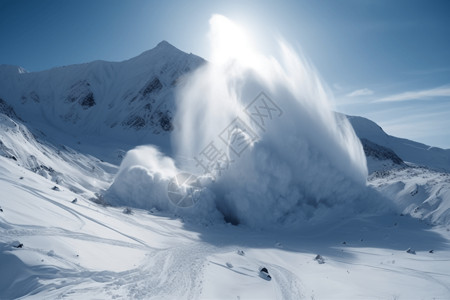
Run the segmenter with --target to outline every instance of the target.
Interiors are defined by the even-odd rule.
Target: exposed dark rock
[[[159,123],[161,127],[164,131],[171,131],[173,130],[172,119],[168,113],[168,112],[164,113],[161,113],[160,116]]]
[[[127,207],[123,210],[124,215],[125,214],[132,215],[133,213],[132,209]]]
[[[148,82],[142,91],[142,95],[145,96],[151,93],[156,93],[162,89],[163,87],[162,82],[161,84],[160,80],[156,77],[149,82]]]
[[[85,109],[87,109],[95,105],[96,104],[93,93],[91,92],[82,99],[81,100],[80,105]]]
[[[406,251],[407,253],[415,255],[416,254],[415,250],[414,250],[410,248],[409,247]]]
[[[12,244],[13,247],[16,248],[23,248],[24,245],[18,241],[14,241]]]
[[[320,255],[319,254],[313,259],[316,261],[320,264],[324,264],[325,262],[324,258]]]
[[[146,123],[145,119],[139,116],[131,116],[122,124],[128,127],[138,129],[142,129],[146,124]]]
[[[261,269],[260,267],[260,277],[261,277],[269,281],[271,280],[271,276],[270,276],[267,268],[266,267],[262,267]]]
[[[368,140],[363,138],[361,141],[366,156],[368,157],[370,156],[376,159],[381,160],[390,160],[395,164],[399,165],[403,165],[404,163],[402,159],[392,150],[386,147],[379,145]]]
[[[71,86],[69,94],[66,98],[65,101],[69,103],[73,103],[77,102],[84,108],[82,109],[87,109],[95,105],[96,104],[95,99],[93,93],[90,88],[90,84],[86,80],[82,80],[77,82]]]

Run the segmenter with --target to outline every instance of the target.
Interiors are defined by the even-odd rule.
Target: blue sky
[[[337,110],[349,114],[365,116],[379,123],[389,134],[412,139],[434,146],[450,148],[450,1],[377,0],[267,1],[151,1],[79,0],[43,1],[0,0],[0,64],[10,64],[19,65],[30,71],[38,71],[57,66],[86,62],[98,59],[116,61],[128,59],[154,47],[160,40],[166,40],[182,50],[208,58],[208,20],[213,13],[222,14],[248,28],[262,52],[269,54],[274,51],[273,36],[280,36],[299,49],[313,62],[324,80],[334,92]]]

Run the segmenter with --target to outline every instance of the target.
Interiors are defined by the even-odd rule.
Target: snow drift
[[[182,80],[177,93],[177,107],[172,138],[176,154],[174,161],[170,160],[170,173],[189,172],[204,179],[197,207],[187,209],[191,214],[194,208],[199,215],[206,215],[200,207],[218,210],[227,221],[237,224],[244,224],[254,227],[262,227],[272,224],[294,225],[304,220],[318,220],[339,212],[352,213],[377,206],[382,203],[368,205],[368,201],[375,201],[371,191],[366,187],[367,167],[363,149],[347,119],[334,113],[330,104],[332,97],[324,86],[315,70],[305,58],[299,56],[285,42],[279,41],[280,53],[278,58],[264,56],[253,50],[248,37],[240,27],[222,16],[215,15],[210,19],[211,57],[211,62],[201,67]],[[182,211],[171,204],[164,193],[169,179],[161,175],[168,173],[160,164],[169,159],[154,152],[140,158],[133,149],[133,167],[126,158],[109,194],[125,200],[119,203],[146,208],[156,205],[163,209]],[[161,161],[148,167],[148,162]]]

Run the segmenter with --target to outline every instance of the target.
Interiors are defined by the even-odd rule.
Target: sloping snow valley
[[[173,215],[135,209],[124,213],[124,208],[106,207],[95,203],[61,186],[56,191],[52,181],[20,167],[12,160],[0,157],[0,189],[2,193],[0,219],[0,299],[8,299],[24,297],[32,299],[106,299],[123,298],[150,299],[397,299],[448,299],[450,294],[450,234],[448,226],[431,226],[420,220],[401,215],[361,216],[293,231],[285,230],[257,230],[226,224],[208,224],[185,222]],[[259,268],[265,266],[273,278],[269,281],[260,276]],[[314,259],[321,254],[324,264]],[[406,252],[409,247],[415,254]]]

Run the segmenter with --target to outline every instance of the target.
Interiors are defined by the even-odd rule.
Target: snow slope
[[[106,163],[89,155],[85,155],[63,145],[55,146],[43,141],[44,135],[40,139],[36,139],[24,124],[17,120],[14,120],[4,114],[0,113],[0,156],[7,158],[22,168],[29,170],[49,179],[56,184],[62,185],[76,193],[91,197],[108,187],[117,169],[116,166]]]
[[[105,152],[105,148],[123,147],[127,150],[138,144],[155,143],[169,151],[169,133],[172,129],[172,120],[174,108],[174,90],[181,80],[183,75],[203,64],[204,60],[192,54],[186,54],[164,41],[154,48],[134,58],[121,62],[94,61],[90,63],[60,67],[45,71],[28,73],[19,67],[0,65],[0,99],[13,107],[17,114],[34,128],[38,129],[55,138],[57,142],[76,147],[76,142],[95,144],[103,143],[103,148],[98,151],[94,149],[83,149],[83,151],[89,150],[98,156]]]
[[[387,135],[380,126],[364,117],[348,117],[363,144],[367,160],[369,172],[368,184],[390,199],[396,204],[398,211],[434,224],[450,224],[450,149],[442,149],[428,146],[416,142]]]
[[[395,168],[383,171],[376,171],[369,176],[369,184],[373,186],[383,194],[394,200],[397,205],[399,210],[404,214],[409,214],[413,216],[427,221],[433,224],[450,224],[450,173],[437,172],[423,167],[406,166],[401,168]]]
[[[392,150],[402,159],[407,162],[422,166],[426,166],[441,171],[450,172],[450,149],[443,149],[426,145],[409,140],[391,136],[385,133],[381,127],[372,121],[362,117],[352,116],[347,116],[356,133],[360,139],[366,139],[376,144],[383,146]]]
[[[52,190],[53,182],[18,166],[8,158],[0,157],[0,189],[2,193],[0,219],[0,298],[53,299],[57,298],[80,299],[113,299],[359,299],[448,299],[450,292],[450,235],[448,227],[431,227],[415,219],[400,215],[363,216],[295,231],[255,231],[241,226],[237,227],[225,224],[203,224],[184,222],[173,215],[137,210],[125,215],[120,208],[105,207],[94,203],[64,188],[59,191]],[[269,282],[260,277],[258,271],[261,266],[267,267],[273,279]],[[320,265],[314,259],[317,254],[323,255],[325,263]],[[416,255],[405,252],[410,247],[415,251]],[[78,197],[78,203],[70,203],[74,197]],[[23,244],[23,248],[15,248],[18,242]],[[238,255],[237,250],[243,251],[243,255]]]

